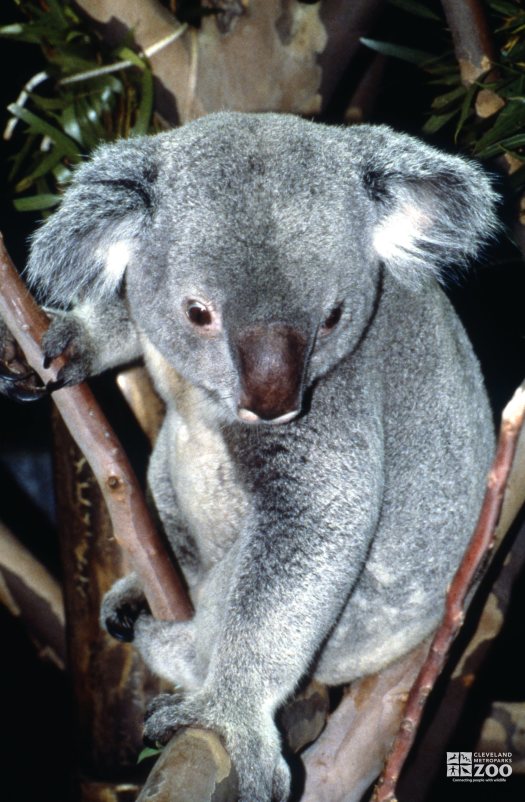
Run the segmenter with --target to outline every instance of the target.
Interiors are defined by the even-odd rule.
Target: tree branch
[[[428,656],[409,695],[402,722],[380,778],[374,791],[373,802],[395,802],[395,791],[398,779],[415,737],[426,700],[442,668],[451,645],[464,619],[466,604],[474,582],[481,569],[484,560],[493,548],[496,529],[500,517],[506,485],[512,465],[520,432],[525,418],[525,382],[517,390],[503,413],[496,455],[488,479],[486,492],[478,523],[468,548],[452,582],[447,596],[444,618],[433,639]]]
[[[442,0],[442,5],[453,39],[456,56],[459,64],[461,76],[464,84],[469,86],[478,80],[490,70],[495,60],[495,55],[490,32],[481,3],[476,0]]]
[[[129,555],[132,564],[143,582],[148,601],[155,616],[162,619],[186,620],[192,616],[192,606],[180,579],[169,560],[163,543],[152,521],[143,499],[143,495],[123,450],[87,385],[83,384],[74,387],[64,388],[53,393],[53,399],[76,442],[85,455],[102,490],[112,521],[115,538]],[[56,359],[50,369],[44,369],[40,343],[49,323],[45,314],[35,303],[19,277],[0,237],[0,314],[25,354],[28,363],[44,382],[55,380],[58,369],[64,362],[63,357]]]
[[[151,57],[150,62],[156,84],[155,108],[168,124],[175,125],[218,110],[287,112],[310,115],[319,113],[329,102],[340,79],[360,48],[360,38],[374,22],[385,0],[325,0],[321,3],[306,3],[295,0],[252,0],[231,4],[217,14],[203,17],[200,28],[190,28],[179,38]],[[143,52],[180,30],[180,24],[158,0],[75,0],[76,4],[98,28],[106,40],[113,44],[122,41],[123,32],[131,32],[137,47]]]
[[[0,601],[13,615],[21,620],[25,626],[40,658],[51,661],[60,669],[64,670],[66,657],[64,608],[61,589],[58,583],[46,569],[14,536],[4,525],[0,522]]]

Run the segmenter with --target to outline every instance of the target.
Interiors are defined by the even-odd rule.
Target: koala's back
[[[384,436],[384,486],[376,530],[365,567],[353,591],[342,616],[324,650],[318,668],[319,679],[335,684],[374,672],[415,646],[437,626],[443,612],[444,594],[476,524],[494,448],[492,418],[479,366],[463,327],[442,291],[435,285],[421,295],[406,295],[390,284],[378,313],[374,334],[366,340],[362,364],[368,367],[372,382],[382,383],[381,408]],[[354,375],[359,369],[350,357],[346,368]]]

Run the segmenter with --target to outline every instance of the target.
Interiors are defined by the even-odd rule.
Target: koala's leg
[[[229,564],[228,584],[207,581],[199,605],[217,610],[214,637],[210,645],[209,665],[202,689],[182,697],[162,697],[149,711],[144,730],[148,740],[165,742],[181,726],[195,724],[213,729],[222,736],[239,775],[240,802],[267,802],[288,799],[288,771],[281,753],[274,715],[314,663],[317,655],[342,610],[365,562],[381,505],[382,481],[382,442],[378,421],[365,420],[370,437],[359,454],[343,454],[344,466],[334,466],[338,452],[335,446],[329,452],[334,455],[322,476],[319,465],[305,463],[289,449],[286,463],[290,476],[273,473],[261,476],[262,459],[256,454],[252,456],[261,480],[254,482],[254,511],[236,543],[223,561]],[[332,470],[344,470],[348,479],[345,490],[327,494]],[[197,633],[197,646],[205,635]],[[250,441],[256,451],[258,442]]]
[[[101,605],[100,619],[103,626],[115,639],[133,643],[153,672],[185,690],[196,690],[202,683],[203,676],[196,659],[195,640],[195,626],[193,622],[175,622],[155,621],[150,612],[141,583],[135,574],[131,574],[118,580],[106,594]]]

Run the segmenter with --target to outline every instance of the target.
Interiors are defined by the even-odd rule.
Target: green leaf
[[[78,119],[77,118],[74,102],[63,109],[60,120],[62,126],[67,135],[81,146],[85,145],[83,131]]]
[[[432,109],[439,112],[446,108],[464,96],[466,91],[463,85],[456,88],[444,94],[437,96],[432,103]]]
[[[370,49],[387,56],[395,57],[407,62],[421,66],[434,59],[436,54],[429,53],[400,45],[370,39],[361,37],[360,42]]]
[[[424,3],[417,2],[417,0],[389,0],[389,4],[409,13],[417,16],[435,21],[441,21],[441,17],[427,7]]]
[[[151,119],[153,111],[154,89],[153,84],[153,76],[149,68],[143,71],[141,83],[141,98],[134,124],[132,128],[132,133],[136,135],[142,135],[147,133],[150,127]]]
[[[144,70],[146,67],[145,61],[134,51],[128,47],[121,47],[116,51],[117,59],[125,61],[129,61],[135,66],[142,70]]]
[[[459,119],[455,130],[454,137],[455,142],[456,142],[463,127],[472,110],[475,95],[479,88],[474,84],[469,87],[462,105]]]
[[[475,154],[481,158],[490,158],[499,155],[503,152],[513,150],[521,147],[525,147],[525,134],[518,134],[518,135],[504,139],[490,146],[483,148],[479,148],[479,143]],[[524,157],[516,154],[519,159]]]
[[[12,165],[8,175],[8,180],[11,184],[15,177],[19,172],[23,163],[34,148],[37,139],[36,135],[29,133],[21,149],[11,158]]]
[[[429,135],[435,133],[445,126],[458,112],[457,110],[453,110],[453,111],[438,115],[431,115],[422,128],[423,133]]]
[[[13,203],[15,207],[18,211],[35,211],[53,208],[60,203],[61,199],[60,195],[48,193],[50,194],[41,194],[25,198],[15,199]]]
[[[162,749],[158,749],[149,747],[144,747],[140,753],[137,759],[137,764],[142,762],[144,760],[149,758],[158,756],[162,751]]]
[[[19,181],[15,187],[15,192],[20,193],[26,191],[35,181],[37,179],[52,171],[63,156],[63,155],[58,148],[55,148],[43,158],[37,166],[30,174]]]
[[[10,104],[8,107],[9,112],[25,122],[33,132],[49,137],[63,152],[74,160],[78,160],[79,156],[79,150],[77,144],[71,139],[56,128],[44,120],[23,107],[16,104]]]
[[[496,120],[489,130],[478,140],[475,152],[479,154],[490,146],[495,144],[524,129],[525,125],[525,99],[510,99],[506,105],[497,116]]]
[[[517,13],[519,9],[517,6],[510,2],[506,2],[505,0],[488,0],[488,4],[491,8],[493,10],[505,16],[514,17]]]

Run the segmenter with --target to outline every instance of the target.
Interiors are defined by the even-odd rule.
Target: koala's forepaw
[[[65,313],[54,313],[55,315],[42,339],[42,348],[44,355],[44,367],[48,368],[56,357],[63,355],[68,361],[58,372],[56,380],[47,385],[48,391],[52,392],[62,387],[77,384],[85,380],[92,373],[92,361],[90,355],[92,347],[84,326],[78,319],[71,314]]]
[[[0,393],[15,401],[22,402],[37,400],[46,394],[46,389],[35,372],[29,367],[21,350],[5,324],[0,319]]]
[[[171,694],[165,693],[154,698],[148,706],[145,715],[143,739],[145,744],[150,746],[165,745],[180,728],[199,724],[198,717],[188,707],[182,694],[175,693]]]
[[[101,623],[111,636],[120,641],[127,642],[133,642],[136,622],[140,615],[150,614],[149,608],[141,587],[133,574],[117,581],[104,598],[102,602],[100,615]]]
[[[124,642],[132,642],[134,639],[134,634],[135,624],[140,614],[146,611],[144,608],[138,608],[126,603],[117,609],[111,616],[107,616],[104,621],[105,627],[109,634],[117,640]]]

